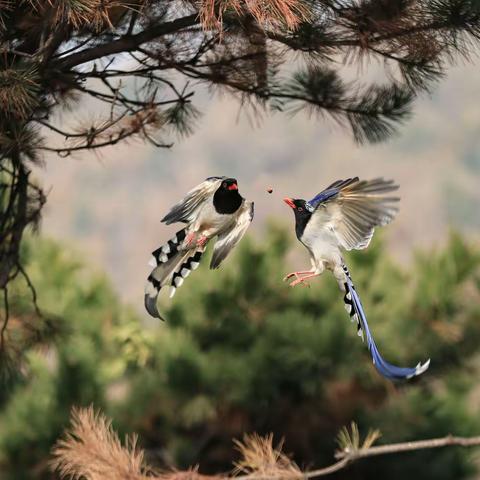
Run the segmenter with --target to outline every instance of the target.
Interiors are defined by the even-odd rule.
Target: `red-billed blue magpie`
[[[388,224],[395,216],[398,210],[395,205],[399,198],[388,195],[399,188],[392,180],[387,181],[381,178],[365,181],[357,177],[344,180],[337,180],[310,200],[285,198],[284,202],[292,208],[295,216],[295,228],[297,238],[310,252],[312,270],[288,273],[284,280],[296,277],[289,285],[307,284],[305,280],[320,275],[326,268],[333,273],[344,295],[345,306],[352,320],[356,320],[358,333],[362,338],[365,334],[374,365],[381,375],[393,380],[406,379],[420,375],[428,369],[430,360],[413,368],[401,368],[386,362],[380,354],[370,331],[364,310],[342,255],[342,250],[363,249],[369,246],[375,227]]]
[[[239,194],[237,180],[233,178],[221,177],[210,177],[194,188],[178,203],[172,207],[162,221],[168,225],[179,221],[188,225],[184,228],[177,232],[173,238],[152,253],[153,257],[151,264],[154,268],[147,280],[145,291],[145,307],[148,313],[154,317],[162,319],[157,307],[158,294],[163,286],[170,285],[171,289],[170,296],[173,296],[177,288],[181,286],[184,280],[192,271],[197,268],[207,244],[212,237],[217,237],[214,247],[210,268],[216,269],[245,234],[254,216],[254,202],[248,202]]]

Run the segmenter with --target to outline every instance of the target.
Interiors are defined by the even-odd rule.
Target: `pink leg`
[[[197,246],[200,247],[204,247],[206,244],[208,240],[208,237],[204,235],[201,235],[197,240]]]
[[[184,248],[186,248],[191,247],[194,242],[195,238],[197,234],[196,232],[189,232],[185,238],[184,243]]]
[[[302,277],[303,278],[298,278],[289,284],[289,286],[294,287],[299,284],[302,284],[306,286],[309,286],[309,283],[304,281],[308,280],[307,279],[315,277],[321,275],[318,273],[313,273],[309,272],[311,273],[307,275]]]
[[[288,273],[283,279],[283,281],[287,281],[289,279],[294,276],[298,279],[299,277],[299,275],[307,275],[313,273],[312,269],[307,271],[299,271]]]

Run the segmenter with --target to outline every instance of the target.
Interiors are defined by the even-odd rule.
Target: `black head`
[[[213,198],[213,203],[216,211],[221,214],[232,214],[236,212],[241,205],[243,199],[238,191],[238,187],[237,180],[233,178],[227,178],[222,180],[222,182],[216,191]]]
[[[307,224],[311,216],[312,216],[311,207],[308,206],[306,201],[302,199],[292,199],[288,197],[283,200],[287,205],[291,207],[295,215],[296,231],[297,238],[300,239]]]

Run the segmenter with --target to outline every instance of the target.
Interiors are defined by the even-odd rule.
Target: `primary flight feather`
[[[152,264],[154,268],[148,277],[145,292],[145,307],[148,313],[154,317],[162,319],[157,306],[157,298],[162,287],[167,286],[171,288],[170,296],[173,296],[177,288],[183,284],[184,280],[199,264],[207,244],[212,238],[217,237],[210,266],[216,270],[245,233],[254,217],[254,204],[245,200],[239,193],[237,179],[222,177],[210,177],[194,188],[178,203],[172,207],[161,221],[167,224],[181,222],[187,225],[176,233],[174,237],[153,252]]]
[[[369,328],[364,310],[342,255],[342,250],[362,249],[368,247],[376,227],[385,225],[392,221],[398,210],[396,204],[400,198],[391,195],[398,187],[393,181],[380,178],[364,181],[356,177],[334,182],[309,201],[301,199],[284,198],[285,203],[291,207],[295,216],[295,229],[298,240],[306,247],[310,254],[312,266],[311,270],[293,272],[287,275],[284,280],[296,277],[289,285],[294,286],[306,283],[306,280],[318,276],[327,268],[333,273],[344,295],[345,306],[351,318],[357,322],[357,330],[360,337],[366,336],[368,346],[374,364],[379,373],[392,380],[411,378],[419,375],[428,369],[430,360],[411,368],[398,367],[385,361],[379,352]]]

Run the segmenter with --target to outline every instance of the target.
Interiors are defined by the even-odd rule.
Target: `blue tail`
[[[399,367],[391,364],[384,360],[378,350],[369,328],[362,304],[354,286],[347,267],[344,265],[342,266],[346,276],[346,282],[344,283],[345,291],[345,295],[344,300],[346,309],[349,313],[351,318],[357,320],[357,333],[363,338],[363,333],[366,336],[368,348],[372,356],[373,363],[378,372],[385,377],[391,380],[409,379],[425,372],[428,368],[430,363],[430,359],[423,364],[419,362],[415,368],[409,368]]]

